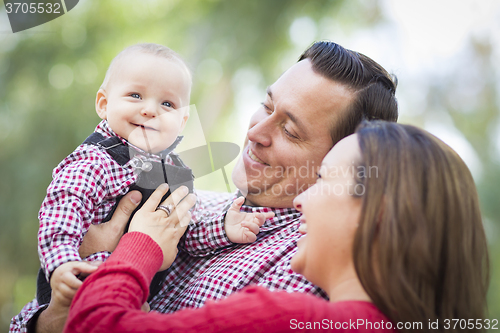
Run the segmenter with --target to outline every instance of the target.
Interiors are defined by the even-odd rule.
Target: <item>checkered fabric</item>
[[[301,292],[310,293],[327,299],[326,293],[309,282],[302,276],[292,271],[290,265],[290,260],[297,250],[296,243],[301,236],[298,231],[300,213],[294,209],[273,209],[265,207],[257,207],[243,206],[241,210],[245,212],[275,212],[275,218],[267,220],[261,228],[256,241],[249,244],[232,244],[224,233],[223,219],[226,212],[235,198],[237,194],[220,194],[198,190],[199,206],[195,212],[204,214],[197,218],[202,221],[196,225],[192,225],[181,242],[181,250],[171,267],[161,290],[150,302],[151,309],[163,313],[169,313],[185,308],[201,307],[207,300],[215,300],[224,298],[248,285],[255,284],[274,290],[284,290],[290,292]]]
[[[257,284],[272,290],[285,290],[289,292],[307,292],[327,299],[326,293],[309,282],[302,276],[293,272],[290,266],[290,260],[296,251],[296,243],[300,236],[298,230],[300,213],[293,209],[274,209],[275,217],[266,221],[262,227],[256,242],[249,244],[232,244],[224,233],[223,220],[226,212],[235,198],[237,194],[225,194],[203,191],[198,191],[197,207],[192,216],[202,221],[195,225],[191,224],[180,244],[181,250],[171,267],[161,290],[150,302],[151,309],[158,312],[169,313],[185,308],[200,307],[209,299],[222,299],[250,284]],[[30,319],[47,305],[38,305],[36,299],[26,305],[18,315],[11,320],[10,332],[27,332],[27,325]],[[243,205],[242,211],[251,212],[265,212],[271,209],[263,207],[252,207]]]
[[[298,230],[300,213],[293,208],[275,209],[264,207],[254,207],[243,205],[241,210],[245,212],[275,212],[275,217],[266,221],[260,229],[256,242],[249,244],[234,244],[225,236],[223,221],[227,211],[237,195],[233,194],[197,191],[197,203],[193,213],[193,221],[202,221],[191,225],[179,244],[181,250],[170,268],[161,291],[150,302],[151,310],[166,313],[174,312],[184,308],[200,307],[208,300],[222,299],[250,284],[257,284],[272,290],[280,289],[290,292],[304,292],[313,294],[327,299],[326,293],[306,280],[305,278],[291,270],[290,261],[297,249],[295,244],[300,237]],[[11,320],[10,332],[27,332],[27,325],[30,319],[47,305],[38,305],[36,299],[26,305],[18,315]],[[110,255],[97,253],[91,257],[103,259]],[[96,213],[102,218],[108,213]],[[118,179],[115,172],[113,179]],[[130,178],[123,177],[126,181]]]
[[[53,170],[53,180],[47,190],[47,194],[42,204],[39,214],[38,251],[41,264],[47,279],[56,268],[65,262],[81,260],[78,253],[78,249],[91,223],[99,223],[108,215],[115,203],[116,198],[127,193],[130,187],[137,179],[138,174],[130,162],[121,167],[108,153],[98,146],[87,144],[83,144],[78,147]],[[115,134],[104,119],[94,130],[107,138],[115,136]],[[88,260],[105,260],[111,253],[103,252],[92,255]],[[124,144],[131,146],[128,142],[122,139]],[[137,148],[133,147],[139,152],[146,153]],[[173,164],[170,159],[169,163]]]
[[[88,144],[83,144],[78,147],[53,170],[53,180],[47,189],[47,194],[42,204],[39,214],[38,251],[41,264],[47,279],[56,268],[65,262],[81,260],[78,250],[84,236],[91,224],[100,223],[108,215],[115,203],[117,197],[126,194],[132,184],[136,182],[138,175],[130,161],[121,167],[109,154],[97,146]],[[39,310],[36,300],[26,305],[18,316],[12,318],[11,331],[22,331],[26,329],[24,319],[28,319]],[[104,119],[95,127],[95,132],[100,133],[106,139],[116,135]],[[87,257],[86,261],[105,261],[109,256],[110,252],[99,252]],[[160,157],[149,154],[121,139],[124,144],[131,147],[137,151],[138,155],[143,155],[156,162],[160,162]],[[172,160],[168,155],[164,162],[174,165]]]

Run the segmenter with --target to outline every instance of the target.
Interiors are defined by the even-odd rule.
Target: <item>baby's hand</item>
[[[238,197],[233,203],[231,207],[228,211],[225,218],[225,228],[226,234],[231,242],[236,243],[249,243],[254,242],[257,238],[256,236],[259,232],[260,227],[264,224],[265,220],[274,217],[274,212],[262,213],[248,213],[240,212],[240,208],[244,202],[244,197]]]
[[[68,262],[61,265],[55,269],[51,276],[50,283],[52,290],[52,299],[60,306],[69,307],[74,296],[75,296],[76,292],[83,282],[77,278],[77,275],[93,273],[97,268],[97,266],[86,262],[73,261],[75,262]]]

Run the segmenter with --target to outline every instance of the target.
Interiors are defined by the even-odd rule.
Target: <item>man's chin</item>
[[[248,188],[249,186],[247,180],[247,176],[245,170],[244,165],[241,159],[240,157],[240,159],[233,170],[232,175],[231,177],[234,184],[245,197],[248,195]]]
[[[273,191],[273,186],[269,182],[276,179],[262,179],[262,176],[253,178],[246,173],[245,167],[243,161],[240,159],[234,169],[233,168],[232,179],[233,183],[247,200],[246,203],[253,206],[257,206],[279,208],[293,208],[293,199],[295,195],[291,196],[282,190]],[[275,186],[279,186],[279,184],[275,184]]]
[[[233,172],[233,176],[232,179],[235,186],[236,186],[243,196],[250,200],[253,198],[262,197],[265,193],[265,189],[264,189],[257,185],[257,181],[248,180],[245,173],[237,175]]]
[[[246,175],[242,177],[236,177],[234,171],[232,179],[235,186],[246,199],[245,201],[245,205],[252,206],[268,206],[265,204],[257,204],[256,200],[262,195],[263,191],[257,187],[257,189],[253,187],[248,183]],[[249,193],[249,189],[252,190]]]

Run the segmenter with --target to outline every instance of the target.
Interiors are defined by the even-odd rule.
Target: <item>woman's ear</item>
[[[99,89],[96,96],[96,100],[95,104],[96,112],[101,119],[106,120],[107,118],[107,94],[105,90],[101,88],[102,89]]]

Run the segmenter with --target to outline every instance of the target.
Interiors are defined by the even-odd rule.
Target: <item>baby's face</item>
[[[115,133],[121,137],[126,139],[132,144],[148,152],[157,153],[169,147],[174,141],[183,128],[189,116],[189,99],[191,82],[186,68],[177,61],[150,54],[139,52],[123,56],[115,65],[109,81],[104,89],[99,90],[97,95],[96,108],[98,115],[103,119],[107,119],[110,126]]]

